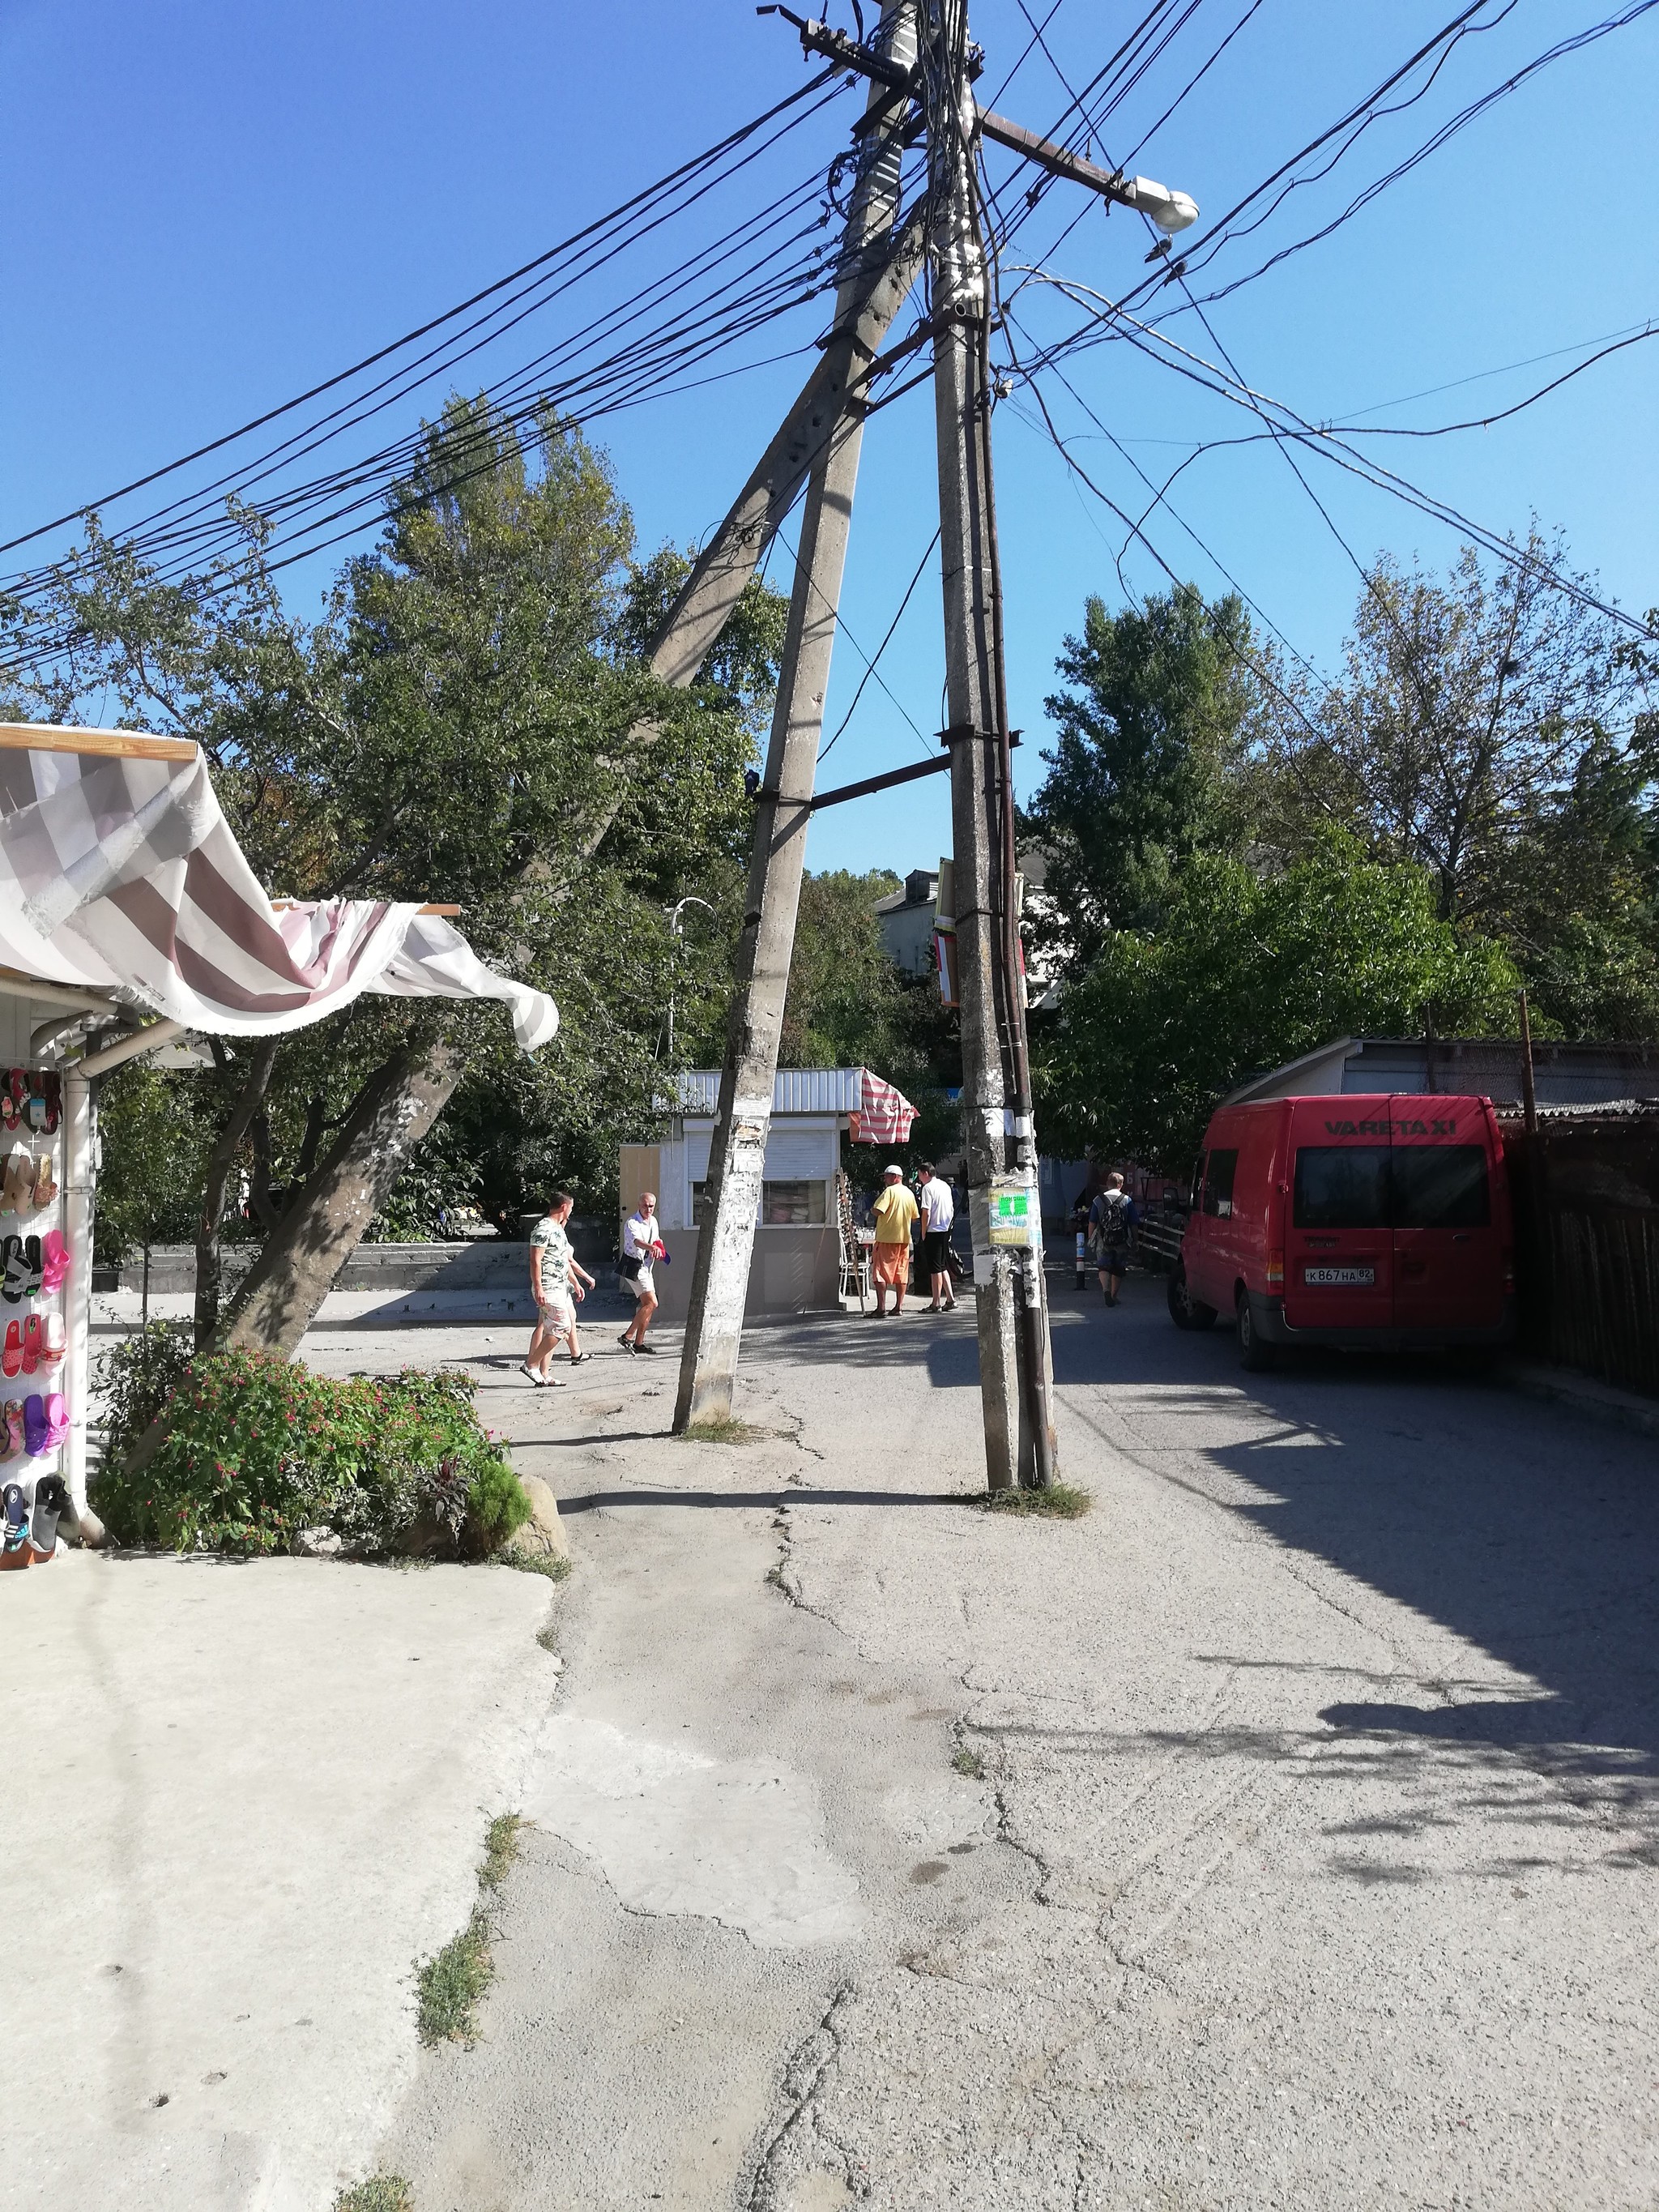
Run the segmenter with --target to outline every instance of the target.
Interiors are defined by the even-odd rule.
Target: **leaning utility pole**
[[[990,445],[989,281],[978,211],[973,143],[977,118],[969,87],[966,0],[933,0],[922,58],[921,91],[928,134],[935,407],[939,475],[954,854],[955,916],[963,1068],[963,1109],[988,1487],[1047,1486],[1053,1478],[1054,1449],[1035,1136],[1025,1057],[1024,990],[1018,937],[1011,763]],[[993,1242],[993,1199],[1018,1182],[1032,1242],[1019,1251]]]
[[[871,268],[892,259],[908,95],[879,78],[872,81],[857,176],[845,229],[834,322],[826,356],[842,368],[839,409],[808,481],[775,708],[756,822],[755,841],[672,1426],[730,1418],[770,1119],[817,755],[862,436],[863,402],[850,388],[860,368],[855,319]],[[872,52],[904,83],[913,66],[916,44],[913,0],[887,0]]]

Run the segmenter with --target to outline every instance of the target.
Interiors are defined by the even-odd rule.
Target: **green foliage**
[[[1000,1516],[1073,1520],[1081,1517],[1092,1508],[1092,1494],[1083,1488],[1056,1482],[1044,1488],[1029,1488],[1018,1486],[990,1492],[976,1502],[983,1510]]]
[[[212,1128],[198,1079],[187,1073],[168,1073],[134,1060],[112,1071],[100,1086],[98,1116],[104,1157],[95,1191],[94,1244],[100,1261],[118,1261],[135,1249],[162,1242],[187,1241],[193,1237]]]
[[[194,1339],[189,1324],[157,1321],[106,1347],[97,1358],[93,1381],[104,1406],[106,1467],[118,1468],[160,1412],[190,1368]]]
[[[494,1970],[490,1948],[491,1923],[483,1904],[475,1906],[466,1927],[433,1957],[417,1966],[417,2032],[422,2042],[430,2047],[446,2040],[459,2042],[471,2048],[477,2035],[476,2008],[492,1981]]]
[[[1260,687],[1249,667],[1252,641],[1249,620],[1237,596],[1209,604],[1188,583],[1113,615],[1097,596],[1086,601],[1083,635],[1068,637],[1056,666],[1070,688],[1048,698],[1045,710],[1059,732],[1054,749],[1042,755],[1049,771],[1022,827],[1045,856],[1047,901],[1066,946],[1086,960],[1110,927],[1145,927],[1157,920],[1173,874],[1190,854],[1236,843],[1240,823],[1237,771],[1260,708]]]
[[[404,2177],[381,2173],[371,2176],[355,2187],[341,2191],[337,2197],[332,2212],[414,2212],[414,2198],[410,2185]]]
[[[1159,932],[1115,933],[1089,971],[1064,992],[1059,1010],[1034,1030],[1034,1046],[1048,1141],[1057,1149],[1128,1154],[1167,1168],[1185,1164],[1218,1098],[1250,1073],[1272,1066],[1344,1034],[1510,1033],[1517,975],[1501,949],[1438,918],[1431,882],[1421,870],[1367,860],[1351,841],[1333,835],[1279,876],[1262,876],[1237,860],[1195,858],[1178,878]]]
[[[112,1460],[97,1487],[98,1510],[118,1542],[261,1554],[293,1549],[301,1529],[325,1525],[352,1547],[371,1553],[399,1549],[477,1558],[498,1548],[530,1515],[529,1502],[497,1444],[478,1425],[471,1402],[475,1385],[464,1373],[406,1369],[396,1376],[330,1379],[280,1357],[237,1350],[191,1360],[164,1401],[167,1433],[149,1464],[136,1473]],[[132,1434],[140,1407],[129,1402],[123,1433]]]

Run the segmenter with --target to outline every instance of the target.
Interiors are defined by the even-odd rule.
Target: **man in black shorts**
[[[955,1301],[950,1267],[950,1243],[955,1204],[949,1183],[936,1175],[931,1164],[923,1164],[919,1171],[918,1198],[922,1234],[922,1273],[931,1279],[932,1302],[928,1310],[937,1312],[954,1308]]]

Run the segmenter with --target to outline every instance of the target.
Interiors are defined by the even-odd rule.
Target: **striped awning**
[[[346,899],[272,907],[224,818],[200,750],[153,740],[147,753],[75,750],[73,732],[41,731],[42,749],[21,742],[14,727],[0,756],[0,962],[39,980],[105,990],[195,1030],[222,1035],[260,1035],[302,1028],[348,1005],[362,993],[497,1000],[510,1008],[520,1047],[532,1052],[556,1034],[559,1016],[550,997],[488,969],[451,922],[414,904]]]

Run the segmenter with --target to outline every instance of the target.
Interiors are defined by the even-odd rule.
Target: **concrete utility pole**
[[[990,447],[989,286],[977,206],[972,141],[979,120],[969,90],[966,0],[933,0],[923,59],[922,91],[928,131],[935,396],[953,824],[956,929],[964,1081],[963,1105],[988,1487],[1048,1486],[1054,1470],[1050,1358],[1015,898],[1011,769]],[[1012,1174],[1027,1185],[1037,1243],[1020,1253],[992,1244],[993,1183]]]
[[[893,249],[908,98],[890,84],[872,80],[864,128],[865,145],[846,226],[832,339],[825,352],[825,383],[835,395],[833,419],[808,481],[776,705],[756,823],[755,842],[672,1426],[730,1418],[770,1117],[817,760],[862,435],[863,404],[849,390],[864,362],[856,323],[872,268],[904,259]],[[874,50],[907,74],[915,58],[914,0],[886,0]]]

